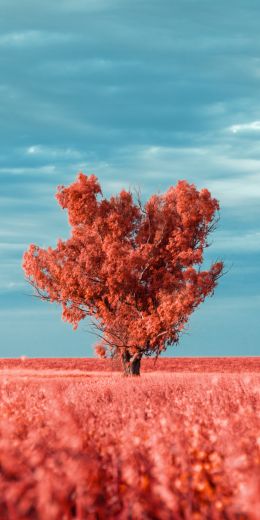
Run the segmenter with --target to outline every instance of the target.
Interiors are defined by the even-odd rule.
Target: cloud
[[[253,294],[249,296],[242,295],[240,296],[234,295],[221,297],[219,296],[214,298],[214,300],[208,300],[207,305],[203,306],[199,309],[199,312],[208,313],[214,313],[218,312],[218,313],[222,314],[229,311],[233,313],[233,319],[234,317],[234,311],[250,309],[255,311],[259,307],[260,301],[260,296]]]
[[[67,43],[70,39],[70,35],[63,33],[55,33],[47,31],[31,30],[16,32],[11,32],[0,35],[0,47],[24,47],[33,45],[52,45],[58,43]]]
[[[244,233],[236,230],[230,231],[222,231],[216,232],[214,236],[213,243],[211,246],[211,254],[216,250],[221,252],[230,251],[237,254],[242,253],[250,254],[256,252],[260,252],[260,231],[254,231]]]
[[[168,177],[169,174],[175,177],[182,178],[194,176],[194,181],[197,179],[224,178],[234,178],[234,176],[254,174],[260,172],[260,159],[253,156],[249,157],[244,157],[244,150],[236,148],[221,140],[218,135],[218,141],[202,146],[153,146],[132,148],[132,157],[135,157],[136,162],[140,162],[141,167],[148,167],[150,172],[155,174],[161,172]]]
[[[0,281],[0,290],[3,291],[16,291],[21,288],[24,288],[25,286],[24,282],[6,281],[1,281],[1,278]]]
[[[13,250],[14,251],[23,251],[27,246],[27,244],[25,243],[16,243],[4,242],[0,242],[0,250],[3,251]]]
[[[63,0],[62,4],[59,5],[60,11],[62,12],[66,11],[71,12],[97,12],[105,10],[106,11],[111,8],[119,4],[118,0]]]
[[[230,177],[226,179],[213,179],[215,180],[208,179],[207,186],[220,201],[222,206],[224,206],[240,208],[241,212],[246,207],[251,212],[252,207],[259,206],[260,194],[260,170],[259,173],[248,175]]]
[[[32,145],[27,147],[25,151],[25,155],[31,156],[38,157],[46,159],[52,159],[76,160],[82,158],[82,153],[76,149],[66,148],[61,148],[53,146]]]
[[[38,175],[39,176],[43,174],[44,175],[49,175],[49,174],[53,175],[57,170],[57,169],[56,165],[52,164],[46,164],[43,166],[35,166],[33,167],[28,165],[25,167],[11,167],[13,166],[4,167],[0,168],[0,177],[6,175],[15,176],[19,176],[23,177],[29,175],[34,176]]]
[[[223,142],[223,144],[219,143],[205,146],[168,147],[164,146],[132,146],[123,148],[109,163],[103,164],[100,170],[102,182],[108,177],[114,179],[124,178],[120,171],[125,164],[124,176],[128,184],[140,186],[142,192],[147,195],[153,191],[164,191],[181,179],[185,179],[196,184],[198,188],[208,188],[216,198],[220,200],[221,207],[225,207],[231,210],[247,207],[249,214],[253,207],[257,209],[259,205],[260,191],[260,159],[252,157],[244,157],[244,148],[237,150]]]
[[[229,129],[232,133],[245,132],[260,132],[260,121],[254,121],[254,122],[243,124],[236,124],[229,127]]]
[[[51,318],[50,312],[48,310],[44,311],[39,311],[39,309],[22,309],[18,308],[20,309],[16,309],[17,314],[16,315],[16,320],[33,317],[35,321],[35,319],[39,320],[39,322],[41,321],[41,317],[47,316]],[[14,310],[10,309],[1,309],[0,312],[0,319],[11,318],[13,318],[13,314]],[[58,316],[58,311],[57,314]]]

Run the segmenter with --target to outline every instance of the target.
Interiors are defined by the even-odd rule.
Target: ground
[[[118,366],[109,360],[23,359],[17,360],[0,360],[0,520],[39,519],[49,520],[92,519],[211,519],[257,519],[260,505],[258,496],[260,455],[259,418],[260,358],[163,359],[143,361],[141,378],[127,378],[117,371]]]

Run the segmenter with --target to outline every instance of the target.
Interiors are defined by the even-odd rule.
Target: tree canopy
[[[61,207],[67,210],[72,235],[66,240],[59,239],[55,248],[45,249],[31,243],[23,258],[23,268],[27,278],[40,298],[62,304],[62,319],[70,322],[75,330],[85,316],[90,316],[100,340],[95,350],[102,356],[119,354],[128,365],[146,355],[159,354],[169,346],[177,342],[192,312],[207,296],[212,294],[223,269],[223,262],[217,261],[207,270],[202,270],[203,253],[208,244],[208,236],[215,228],[219,206],[218,202],[207,189],[197,190],[195,186],[183,180],[172,186],[163,194],[155,194],[144,204],[129,191],[122,190],[119,194],[108,199],[104,197],[98,179],[93,175],[87,176],[80,172],[75,182],[67,187],[59,185],[56,197]]]

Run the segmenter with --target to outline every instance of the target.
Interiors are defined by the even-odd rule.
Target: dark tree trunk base
[[[124,370],[124,375],[129,376],[140,376],[141,356],[142,355],[136,356],[138,357],[132,356],[127,350],[123,353],[122,358]]]

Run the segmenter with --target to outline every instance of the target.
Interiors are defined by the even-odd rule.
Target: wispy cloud
[[[0,278],[0,290],[3,291],[7,291],[11,290],[12,291],[16,291],[19,289],[24,288],[26,287],[24,282],[18,281],[20,282],[10,281],[2,281]]]
[[[16,243],[4,242],[0,242],[0,250],[3,251],[13,250],[16,251],[23,251],[27,246],[27,244],[25,243]]]
[[[42,175],[50,174],[54,174],[57,170],[57,169],[56,165],[52,164],[46,164],[43,166],[35,166],[33,167],[28,165],[25,167],[11,167],[13,166],[4,167],[0,168],[0,177],[1,179],[1,175],[5,175],[7,174],[11,176],[25,176],[30,175],[34,176],[44,174]]]
[[[101,174],[101,179],[109,177],[115,179],[120,178],[121,165],[125,163],[125,178],[131,179],[132,186],[138,185],[145,194],[152,190],[163,191],[181,179],[185,179],[196,184],[200,188],[206,187],[211,190],[213,196],[219,199],[222,207],[233,208],[258,207],[260,195],[260,159],[252,157],[244,157],[244,148],[236,150],[223,142],[209,146],[175,147],[152,146],[144,147],[140,146],[125,148],[114,160],[100,168]]]
[[[25,151],[26,155],[38,157],[48,159],[62,159],[66,160],[70,159],[75,160],[82,158],[82,153],[76,149],[68,148],[61,148],[53,146],[36,145],[32,145],[27,147]]]
[[[229,206],[234,206],[242,211],[246,206],[250,211],[254,205],[259,207],[260,191],[260,169],[258,173],[249,175],[237,176],[231,176],[225,179],[217,179],[211,180],[209,177],[207,184],[208,187],[216,197],[220,200],[222,205]]]
[[[59,7],[61,11],[78,12],[94,12],[98,11],[107,10],[112,7],[116,6],[119,3],[118,0],[88,0],[87,2],[84,0],[63,0]]]
[[[57,318],[60,313],[60,309],[58,310],[42,310],[38,308],[34,308],[30,307],[26,309],[18,306],[16,308],[8,309],[0,309],[0,319],[2,319],[6,317],[12,318],[13,317],[14,309],[16,313],[16,320],[22,319],[25,317],[29,317],[27,318],[34,317],[35,320],[36,319],[40,322],[42,317],[49,317],[53,316],[53,319],[57,319]]]
[[[255,311],[259,306],[260,302],[260,296],[255,294],[248,297],[243,296],[245,295],[237,296],[231,296],[219,297],[210,303],[208,305],[202,312],[214,312],[218,311],[218,313],[224,313],[227,311],[233,311],[237,309],[242,309],[246,310],[250,308]]]
[[[229,127],[229,130],[234,133],[243,132],[260,132],[260,121],[253,121],[253,122],[242,124],[236,124]]]
[[[238,254],[242,252],[245,253],[260,252],[260,231],[256,231],[248,232],[244,233],[240,231],[239,234],[233,230],[234,231],[224,232],[222,231],[215,234],[213,243],[211,247],[211,251],[216,250],[220,252],[229,251]]]
[[[56,43],[67,43],[70,39],[70,35],[65,33],[57,33],[46,31],[30,30],[25,31],[17,32],[11,32],[0,35],[0,47],[22,47],[34,45],[52,45]]]

